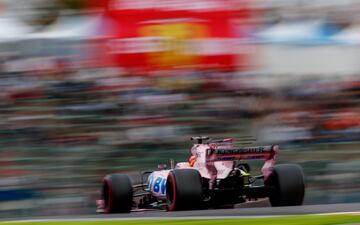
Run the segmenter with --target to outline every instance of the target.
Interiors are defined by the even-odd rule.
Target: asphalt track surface
[[[214,209],[208,210],[186,211],[169,212],[163,211],[155,211],[137,212],[133,212],[129,214],[101,215],[96,216],[93,218],[119,218],[123,217],[127,218],[156,217],[219,217],[247,217],[251,216],[258,217],[266,216],[287,215],[294,215],[317,214],[335,213],[348,212],[360,212],[360,202],[355,204],[339,204],[317,205],[312,205],[289,207],[262,207],[252,206],[249,208],[244,208],[247,206],[231,209]]]
[[[85,215],[63,216],[51,217],[31,218],[25,219],[28,221],[43,221],[80,220],[126,220],[167,219],[210,219],[233,218],[260,217],[282,216],[289,215],[327,214],[340,213],[353,213],[360,214],[360,203],[344,204],[313,205],[311,205],[288,207],[264,207],[264,202],[262,203],[257,203],[244,205],[240,205],[236,208],[230,209],[215,209],[207,210],[185,211],[170,212],[164,211],[142,211],[123,214],[97,214]],[[7,221],[16,219],[7,218]]]

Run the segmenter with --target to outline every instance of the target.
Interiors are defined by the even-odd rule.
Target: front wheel
[[[104,213],[126,213],[131,211],[132,205],[132,201],[133,193],[132,184],[129,176],[122,174],[112,174],[105,177],[103,181],[102,192],[102,197],[104,201],[105,205],[104,209]]]
[[[305,191],[304,176],[301,167],[297,165],[291,164],[284,164],[282,165],[276,165],[273,169],[272,173],[265,182],[265,186],[266,186],[270,189],[269,198],[271,206],[291,206],[302,205],[304,197]]]
[[[191,169],[180,169],[171,171],[170,172],[167,178],[166,188],[166,192],[168,207],[169,211],[183,210],[187,210],[200,208],[202,201],[202,179],[200,174],[197,170]]]

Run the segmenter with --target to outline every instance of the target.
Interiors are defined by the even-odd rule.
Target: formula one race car
[[[133,186],[129,176],[122,174],[112,174],[105,177],[102,186],[101,200],[97,200],[97,212],[110,213],[122,213],[129,212],[133,209],[141,210],[152,209],[166,209],[170,211],[210,208],[233,205],[251,200],[268,197],[272,206],[293,206],[302,204],[305,192],[304,177],[300,166],[292,164],[274,165],[279,147],[277,145],[256,147],[235,147],[232,139],[212,140],[207,137],[193,137],[190,139],[198,142],[191,149],[191,156],[188,162],[172,163],[170,170],[163,167],[156,171],[142,173],[142,183]],[[250,165],[242,163],[246,160],[266,160],[261,170],[262,174],[257,176],[250,175]]]

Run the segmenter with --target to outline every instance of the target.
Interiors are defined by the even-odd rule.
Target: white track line
[[[310,214],[311,215],[339,215],[346,214],[351,215],[349,214],[356,215],[360,215],[360,211],[353,211],[351,212],[340,212],[330,213],[326,213]]]

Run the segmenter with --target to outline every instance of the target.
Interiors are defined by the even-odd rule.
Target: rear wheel
[[[272,206],[291,206],[302,205],[304,197],[305,189],[303,172],[301,167],[297,165],[291,164],[284,164],[282,165],[276,165],[273,170],[272,174],[269,177],[265,182],[265,185],[270,188],[269,199]]]
[[[187,210],[200,208],[202,203],[202,179],[199,172],[193,169],[180,169],[178,170],[174,170],[170,172],[167,178],[166,188],[166,192],[168,207],[168,211],[183,210]]]
[[[105,177],[103,181],[102,194],[103,199],[105,204],[104,211],[106,213],[126,213],[131,211],[132,205],[132,201],[133,193],[132,184],[129,176],[122,174],[112,174]]]

